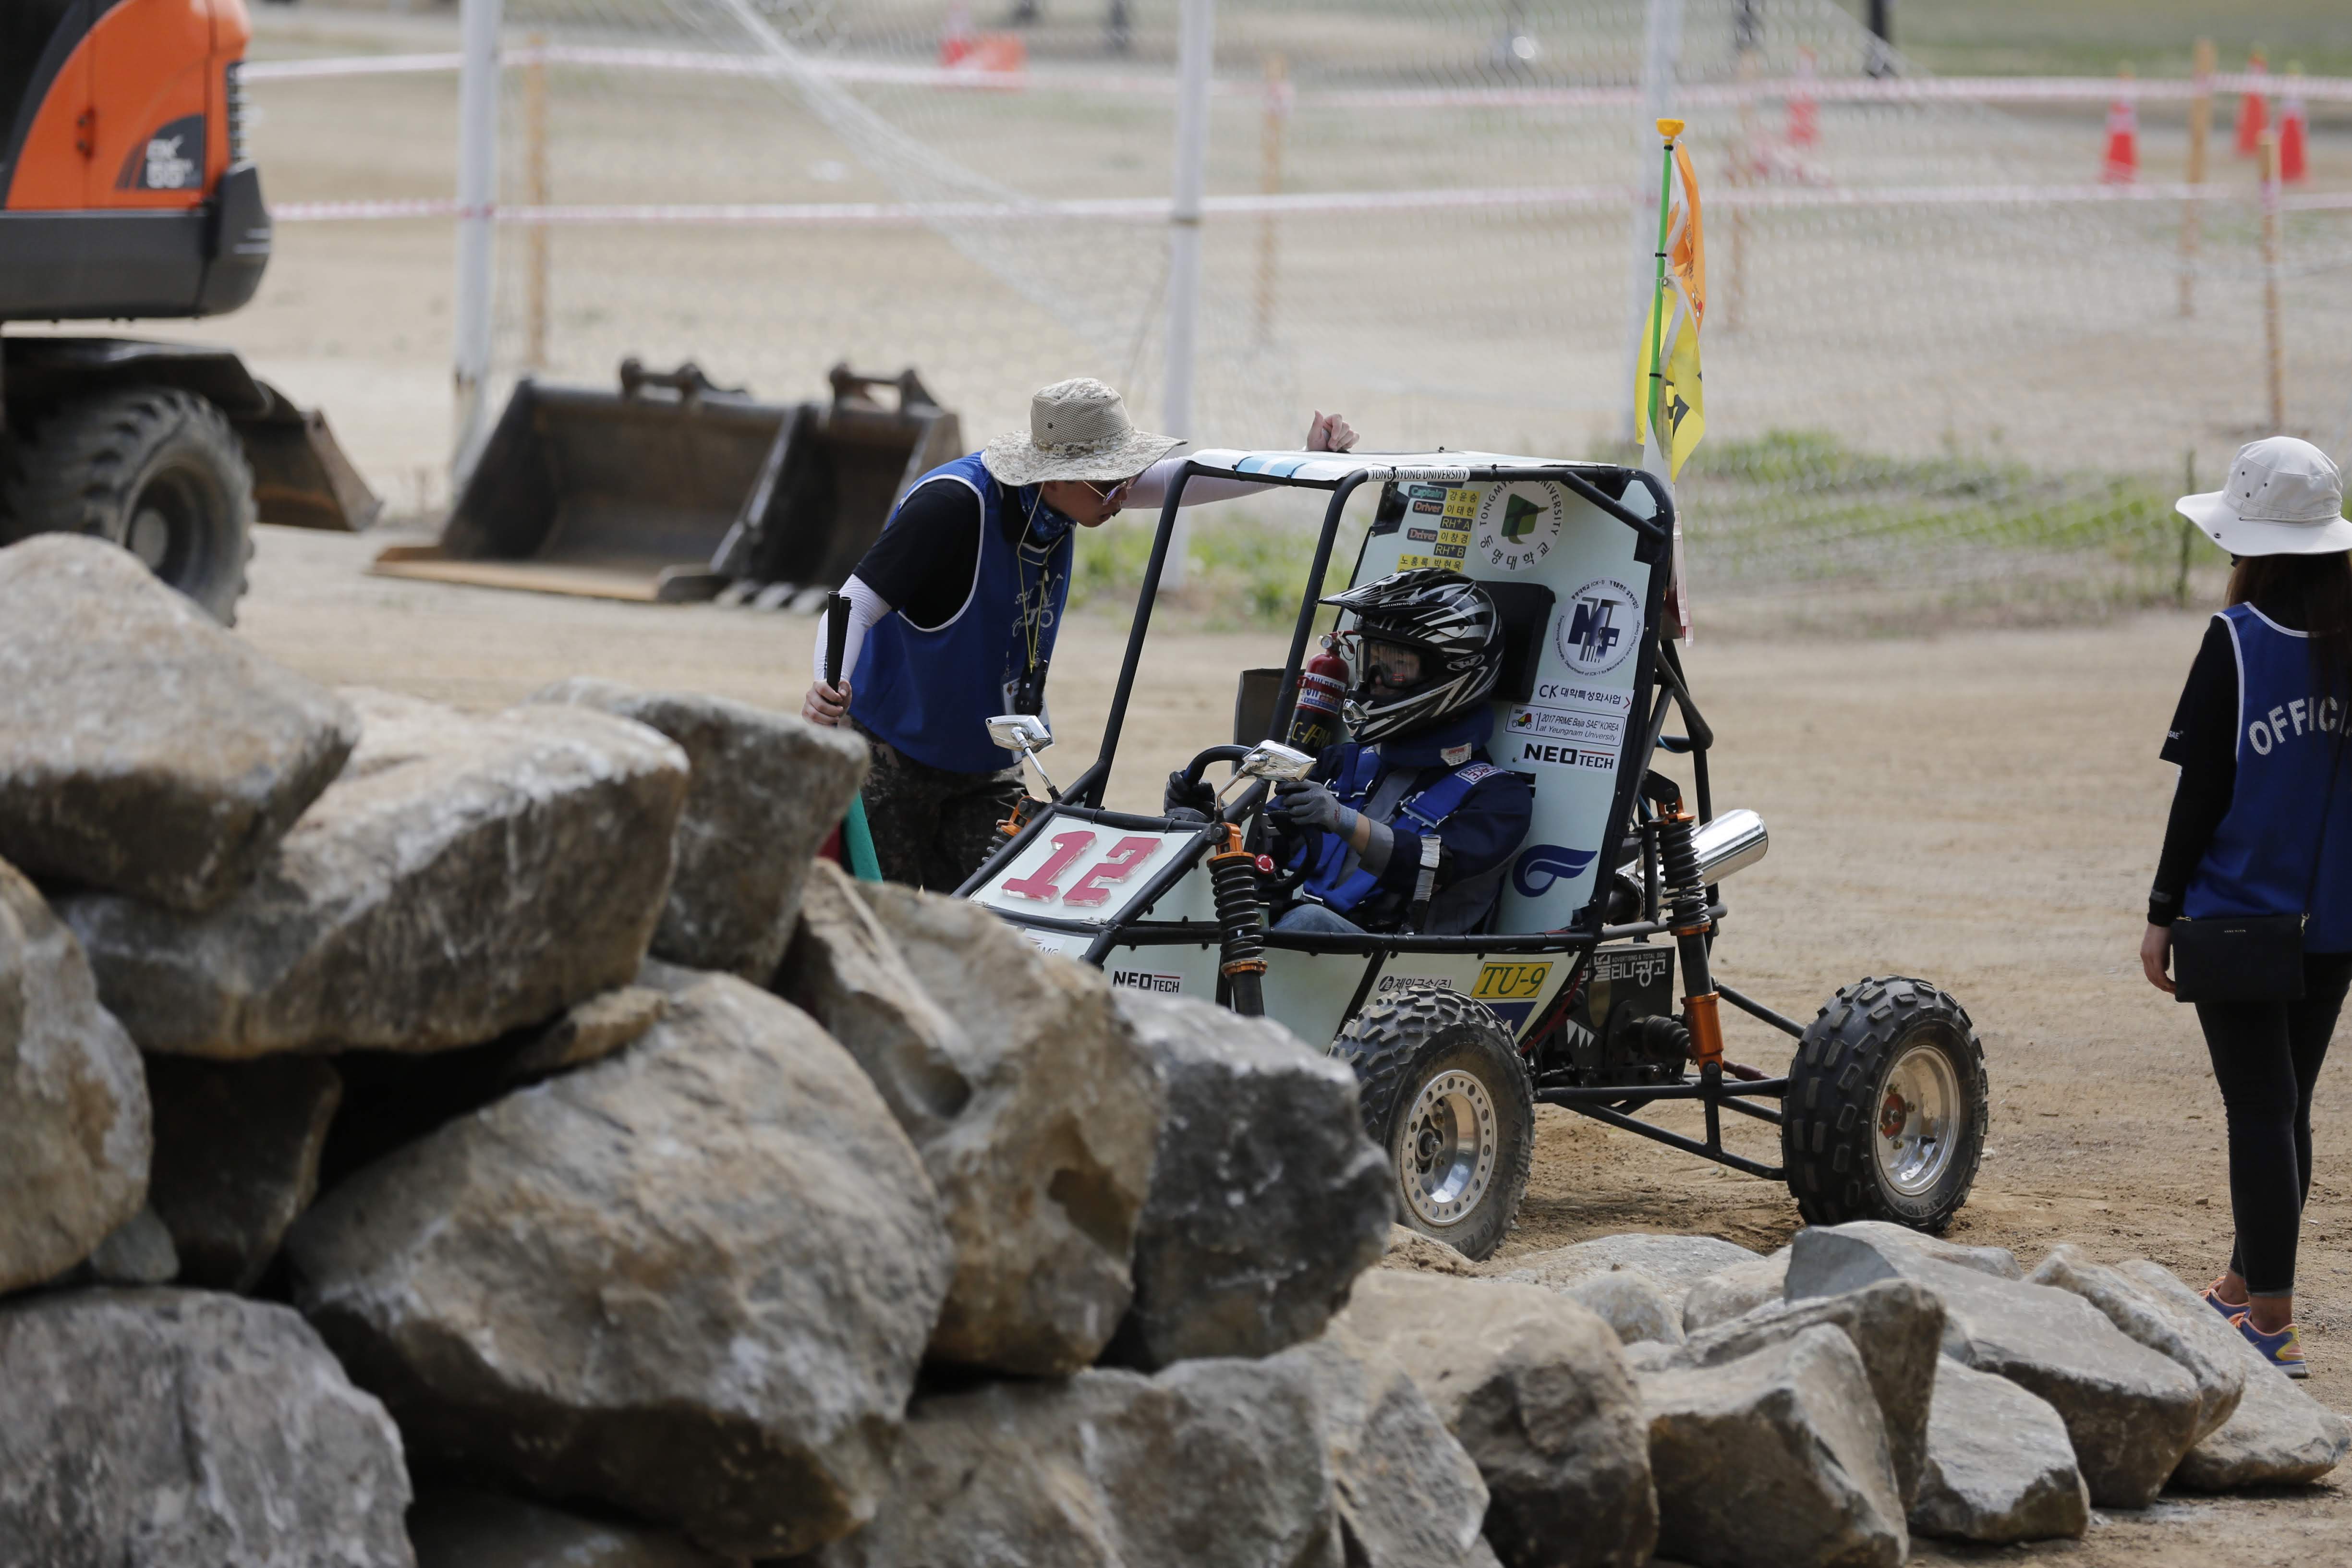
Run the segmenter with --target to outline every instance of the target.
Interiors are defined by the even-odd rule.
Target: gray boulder
[[[89,536],[45,532],[0,551],[0,855],[35,877],[105,889],[185,911],[214,907],[252,878],[278,842],[341,769],[360,733],[352,708],[327,690],[263,658],[155,577],[126,550]]]
[[[1694,1282],[1684,1299],[1682,1326],[1685,1334],[1694,1335],[1765,1306],[1776,1304],[1783,1300],[1790,1248],[1784,1247],[1769,1256],[1737,1264]]]
[[[2091,1502],[2063,1421],[2049,1405],[2010,1382],[1943,1358],[1934,1374],[1924,1474],[1908,1521],[1916,1534],[1993,1544],[2081,1536],[2088,1527]]]
[[[949,1053],[967,1095],[936,1131],[913,1133],[940,1197],[955,1260],[953,1283],[930,1339],[932,1359],[1022,1374],[1061,1375],[1092,1363],[1108,1344],[1132,1300],[1130,1264],[1160,1132],[1165,1096],[1157,1073],[1097,969],[1038,952],[992,914],[971,903],[882,883],[857,891],[915,981],[955,1027],[932,1044]],[[902,1036],[860,1037],[871,1014],[837,1010],[818,1015],[863,1061],[906,1048]],[[943,1091],[929,1103],[944,1108],[954,1097]]]
[[[1916,1493],[1926,1458],[1930,1422],[1930,1393],[1937,1379],[1945,1318],[1942,1303],[1931,1290],[1909,1280],[1887,1279],[1841,1295],[1791,1301],[1761,1309],[1692,1338],[1677,1361],[1694,1366],[1716,1366],[1791,1339],[1815,1326],[1827,1323],[1843,1331],[1860,1353],[1884,1422],[1899,1496],[1907,1502]]]
[[[2199,1389],[2200,1411],[2191,1446],[2220,1427],[2237,1408],[2245,1380],[2244,1363],[2232,1342],[2243,1340],[2208,1309],[2194,1325],[2178,1324],[2137,1281],[2114,1268],[2097,1263],[2078,1247],[2063,1243],[2053,1248],[2028,1277],[2028,1282],[2064,1289],[2087,1300],[2130,1339],[2169,1358],[2190,1374]]]
[[[152,1208],[142,1208],[131,1220],[103,1239],[84,1266],[91,1279],[114,1286],[167,1285],[180,1275],[180,1261],[169,1232]]]
[[[671,836],[687,780],[683,752],[646,728],[584,710],[536,705],[482,720],[416,700],[357,689],[348,694],[365,728],[348,765],[265,862],[256,881],[205,916],[185,915],[112,895],[76,895],[59,905],[90,954],[102,998],[145,1049],[229,1059],[299,1049],[367,1047],[430,1052],[486,1040],[633,979],[661,909],[669,874]]]
[[[517,1498],[478,1490],[439,1489],[422,1493],[408,1511],[407,1527],[419,1568],[730,1568],[740,1561],[712,1554],[671,1532],[573,1515]]]
[[[1623,1344],[1650,1342],[1679,1346],[1685,1338],[1680,1311],[1659,1284],[1641,1270],[1622,1268],[1587,1277],[1565,1287],[1560,1293],[1586,1307],[1607,1322]],[[1504,1277],[1511,1282],[1531,1282],[1527,1276],[1515,1274]]]
[[[1198,1356],[1262,1356],[1316,1336],[1347,1299],[1351,1281],[1382,1256],[1391,1225],[1393,1180],[1386,1158],[1362,1132],[1356,1079],[1347,1066],[1308,1047],[1280,1025],[1202,1003],[1122,990],[1117,1003],[1167,1087],[1167,1107],[1134,1252],[1134,1301],[1108,1352],[1117,1362],[1150,1370]]]
[[[634,984],[598,994],[573,1005],[553,1020],[513,1041],[500,1066],[501,1076],[508,1084],[525,1084],[596,1062],[635,1042],[664,1016],[668,1000],[666,992]]]
[[[1839,1294],[1883,1279],[1908,1279],[1933,1290],[1946,1304],[1944,1352],[1976,1369],[2008,1378],[2050,1404],[2063,1418],[2095,1505],[2139,1509],[2152,1500],[2189,1446],[2202,1405],[2195,1381],[2173,1361],[2127,1338],[2091,1304],[2066,1291],[2000,1279],[1961,1265],[1940,1261],[1904,1243],[1839,1227],[1801,1230],[1793,1244],[1788,1285],[1790,1300]]]
[[[1650,1426],[1651,1458],[1660,1515],[1659,1554],[1701,1568],[1897,1567],[1908,1554],[1908,1537],[1886,1437],[1863,1360],[1844,1332],[1822,1323],[1784,1342],[1715,1366],[1641,1373],[1640,1391]]]
[[[909,1410],[895,1459],[889,1504],[864,1529],[826,1547],[810,1561],[822,1568],[909,1568],[916,1564],[1018,1564],[1020,1568],[1343,1568],[1335,1488],[1324,1457],[1323,1417],[1313,1369],[1286,1355],[1255,1361],[1220,1359],[1186,1362],[1153,1376],[1120,1370],[1084,1371],[1066,1380],[994,1382],[970,1392],[919,1398]]]
[[[363,1170],[329,1192],[288,1237],[297,1298],[363,1384],[382,1394],[420,1458],[507,1479],[550,1499],[587,1498],[682,1528],[710,1549],[744,1555],[789,1555],[848,1532],[872,1517],[887,1486],[895,1432],[948,1279],[949,1253],[920,1162],[854,1061],[800,1011],[732,977],[712,976],[672,997],[666,1017],[626,1052],[497,1100]]]
[[[1882,1221],[1852,1221],[1834,1227],[1840,1234],[1882,1244],[1897,1245],[1935,1260],[1958,1266],[2000,1279],[2021,1280],[2025,1275],[2012,1252],[2002,1247],[1963,1246],[1898,1225]]]
[[[688,967],[732,973],[764,985],[793,936],[803,882],[820,846],[840,820],[866,773],[869,758],[866,741],[847,730],[820,727],[795,716],[713,696],[639,690],[608,680],[577,677],[543,689],[530,701],[586,707],[646,724],[680,745],[690,763],[691,775],[675,840],[675,870],[651,951],[656,957]]]
[[[1280,1353],[1277,1362],[1305,1368],[1317,1394],[1326,1463],[1332,1479],[1345,1561],[1363,1568],[1459,1568],[1492,1561],[1481,1532],[1490,1497],[1477,1468],[1405,1371],[1381,1348],[1338,1331]]]
[[[1706,1236],[1628,1233],[1512,1258],[1502,1278],[1562,1290],[1578,1281],[1616,1269],[1634,1269],[1648,1277],[1674,1300],[1678,1310],[1683,1294],[1700,1280],[1731,1267],[1756,1262],[1759,1255],[1734,1243]]]
[[[2256,1487],[2305,1484],[2318,1479],[2340,1465],[2352,1440],[2352,1423],[2319,1404],[2269,1363],[2193,1291],[2158,1264],[2140,1258],[2119,1265],[2119,1271],[2143,1287],[2151,1300],[2188,1336],[2237,1355],[2244,1371],[2240,1401],[2227,1421],[2192,1447],[2171,1476],[2173,1486],[2210,1493]]]
[[[273,1258],[287,1230],[317,1195],[321,1149],[343,1092],[335,1068],[318,1057],[281,1057],[238,1064],[154,1056],[146,1061],[148,1086],[154,1108],[154,1155],[149,1199],[178,1253],[184,1282],[237,1293],[251,1289]]]
[[[1362,1275],[1331,1331],[1347,1342],[1379,1345],[1410,1374],[1476,1466],[1490,1495],[1485,1535],[1502,1563],[1517,1568],[1633,1568],[1648,1562],[1658,1537],[1658,1500],[1652,1485],[1647,1423],[1612,1331],[1591,1313],[1563,1296],[1520,1285],[1382,1268]]]
[[[75,1266],[140,1211],[145,1200],[151,1153],[150,1106],[137,1051],[121,1027],[98,1003],[91,973],[76,941],[23,875],[0,861],[0,1293],[47,1280]]]
[[[6,1419],[0,1421],[0,1539],[9,1562],[28,1564],[237,1564],[241,1568],[409,1568],[414,1562],[402,1521],[410,1492],[399,1434],[377,1400],[355,1389],[310,1327],[285,1307],[190,1290],[98,1290],[46,1294],[0,1305],[0,1389],[5,1389]]]

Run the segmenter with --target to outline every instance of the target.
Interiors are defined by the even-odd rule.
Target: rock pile
[[[44,689],[0,711],[0,1547],[7,1562],[534,1568],[552,1564],[1316,1568],[1449,1568],[1899,1563],[1913,1531],[1996,1542],[2081,1532],[2090,1506],[2143,1504],[2166,1479],[2208,1489],[2312,1479],[2343,1457],[2345,1425],[2245,1355],[2196,1298],[2151,1264],[2109,1268],[2062,1247],[2025,1279],[2012,1258],[1865,1225],[1805,1232],[1769,1259],[1706,1237],[1621,1237],[1478,1266],[1392,1223],[1391,1177],[1361,1128],[1350,1074],[1272,1024],[1112,989],[1099,972],[1040,953],[975,905],[850,880],[812,854],[863,776],[858,743],[745,705],[573,680],[489,717],[367,690],[327,692],[258,658],[101,542],[49,535],[0,552],[0,679]]]

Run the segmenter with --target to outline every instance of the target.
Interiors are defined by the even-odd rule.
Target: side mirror
[[[1265,742],[1254,747],[1239,764],[1239,773],[1246,776],[1277,782],[1294,781],[1306,777],[1314,766],[1315,758],[1304,752],[1282,743]]]
[[[1018,753],[1042,751],[1053,744],[1050,729],[1042,718],[1034,715],[1014,713],[992,717],[986,721],[986,727],[992,742],[1002,749]]]
[[[1013,752],[1035,767],[1051,800],[1059,802],[1059,791],[1034,753],[1052,745],[1051,731],[1042,717],[1015,713],[992,717],[986,721],[986,728],[992,742],[1003,750]]]

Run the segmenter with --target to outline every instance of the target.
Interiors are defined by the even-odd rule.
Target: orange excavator
[[[258,172],[247,154],[238,72],[251,28],[243,0],[0,0],[0,322],[205,318],[238,309],[256,293],[273,238]],[[0,338],[0,544],[42,530],[96,533],[131,549],[160,576],[225,621],[234,618],[256,521],[349,530],[366,527],[381,508],[316,413],[299,409],[226,349],[185,343],[18,331]]]

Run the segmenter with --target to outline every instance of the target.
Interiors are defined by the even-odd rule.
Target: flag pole
[[[1674,167],[1675,139],[1684,130],[1685,121],[1663,117],[1654,122],[1664,142],[1663,163],[1649,348],[1649,434],[1671,460],[1672,444],[1661,432],[1660,422],[1663,407],[1663,375],[1660,357],[1662,350],[1666,248]]]

